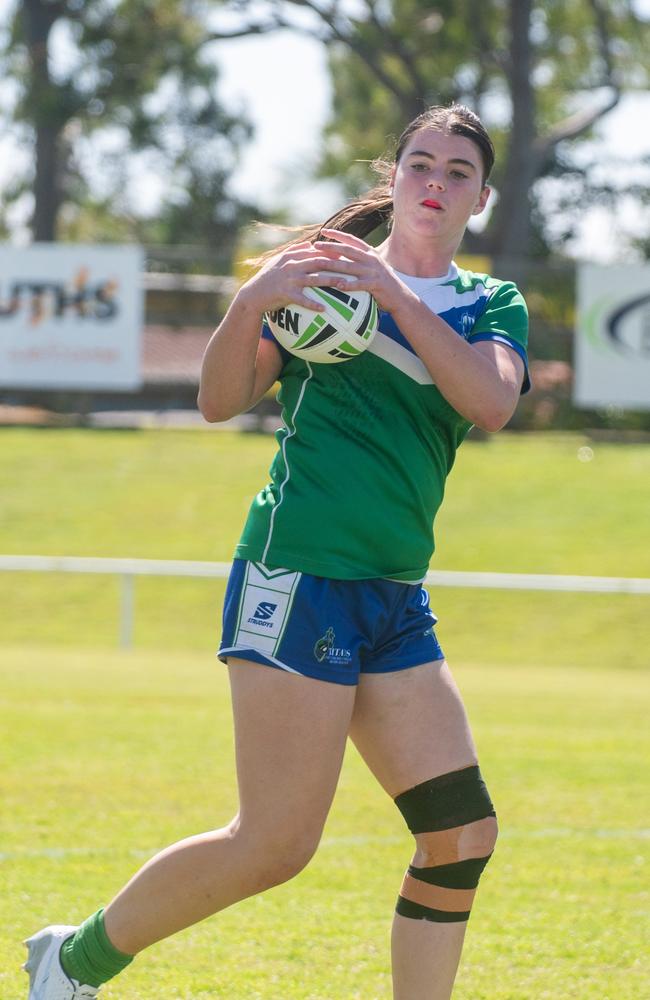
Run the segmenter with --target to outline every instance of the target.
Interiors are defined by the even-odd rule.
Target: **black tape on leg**
[[[462,912],[443,911],[425,906],[400,897],[399,896],[396,908],[396,913],[404,917],[419,920],[425,920],[436,923],[459,922],[465,922],[469,920],[470,915],[470,911]]]
[[[458,889],[477,889],[481,875],[492,855],[485,856],[487,857],[467,859],[451,864],[427,868],[419,868],[413,865],[409,866],[408,873],[420,881],[445,888]]]
[[[496,834],[495,811],[478,767],[474,765],[421,783],[396,797],[395,801],[413,834],[428,835],[419,842],[421,856],[429,860],[429,867],[421,867],[411,864],[403,882],[396,908],[399,915],[413,919],[437,922],[462,922],[468,920],[474,896],[481,874],[491,855]]]
[[[466,768],[436,777],[415,786],[397,796],[394,800],[412,833],[434,832],[468,824],[495,814],[494,808],[477,764]]]

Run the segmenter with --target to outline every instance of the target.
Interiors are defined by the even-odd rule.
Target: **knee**
[[[255,892],[263,891],[291,880],[303,870],[312,858],[318,846],[321,831],[300,830],[296,831],[266,831],[260,828],[250,832],[244,827],[239,830],[238,836],[247,844],[247,852],[252,860],[250,873],[255,884]]]
[[[319,838],[298,835],[282,838],[269,854],[267,872],[271,885],[278,885],[295,877],[306,867],[313,857],[318,846]]]
[[[498,832],[497,816],[487,816],[480,819],[449,829],[415,835],[416,849],[413,864],[418,867],[427,868],[456,863],[471,859],[489,859],[495,849]]]
[[[482,871],[491,857],[497,839],[497,823],[493,806],[477,765],[438,777],[414,787],[396,798],[396,802],[416,840],[416,853],[405,877],[396,911],[404,916],[440,922],[462,921],[467,920]]]

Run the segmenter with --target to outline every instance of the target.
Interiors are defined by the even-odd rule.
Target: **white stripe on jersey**
[[[304,380],[295,409],[291,417],[292,426],[292,430],[287,429],[288,433],[284,437],[281,448],[286,468],[286,475],[279,489],[279,495],[277,503],[274,505],[270,518],[268,535],[265,547],[262,555],[261,562],[265,563],[271,542],[275,518],[278,508],[282,502],[283,498],[283,490],[290,477],[290,470],[286,452],[286,444],[290,437],[294,436],[296,432],[296,418],[302,402],[307,384],[311,379],[313,375],[313,371],[309,362],[305,362],[309,373],[308,377]]]
[[[421,385],[434,385],[433,381],[426,367],[419,357],[411,351],[388,336],[378,331],[368,348],[368,352],[378,356]]]

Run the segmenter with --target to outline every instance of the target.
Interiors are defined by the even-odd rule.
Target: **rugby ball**
[[[266,313],[265,320],[277,341],[290,353],[307,361],[318,363],[336,363],[353,359],[365,351],[374,338],[378,325],[378,309],[374,298],[366,291],[345,291],[327,286],[304,288],[306,296],[324,305],[324,311],[320,312],[294,304]]]

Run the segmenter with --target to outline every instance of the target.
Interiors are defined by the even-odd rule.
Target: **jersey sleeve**
[[[281,356],[283,367],[291,360],[292,356],[277,340],[274,336],[270,328],[266,322],[262,322],[261,339],[273,341]]]
[[[516,352],[521,358],[525,367],[524,377],[521,392],[526,394],[531,386],[528,368],[528,357],[527,352],[529,323],[527,306],[519,289],[512,282],[503,282],[498,286],[490,297],[483,312],[479,315],[471,332],[467,339],[469,343],[477,343],[483,341],[493,341],[504,344]]]

